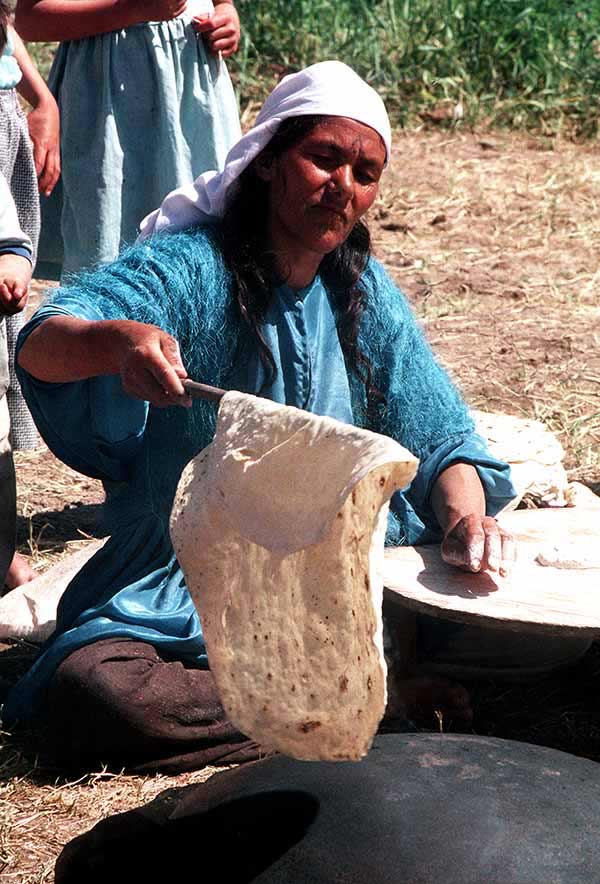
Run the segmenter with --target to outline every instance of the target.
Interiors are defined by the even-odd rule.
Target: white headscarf
[[[381,136],[386,148],[386,165],[389,160],[391,151],[391,128],[385,106],[380,96],[348,66],[338,61],[325,61],[283,78],[266,99],[253,128],[234,145],[229,152],[222,172],[210,171],[203,173],[192,183],[171,192],[163,201],[160,207],[146,217],[140,225],[140,240],[164,230],[180,230],[192,225],[222,217],[232,190],[242,172],[268,144],[283,120],[294,117],[310,115],[324,115],[348,117],[371,127]]]

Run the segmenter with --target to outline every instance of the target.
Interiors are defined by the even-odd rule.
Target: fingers
[[[148,401],[153,406],[161,408],[177,405],[189,407],[191,402],[184,392],[180,380],[172,368],[165,363],[149,362],[129,367],[121,376],[124,391],[130,396]]]
[[[449,564],[472,572],[487,571],[498,573],[502,576],[507,576],[516,558],[516,546],[512,536],[499,527],[495,519],[472,514],[462,518],[445,537],[441,548],[442,558]]]
[[[483,570],[488,569],[494,572],[498,572],[500,566],[502,551],[502,547],[500,535],[497,523],[494,519],[485,519],[483,522],[485,535],[484,552],[481,564]]]
[[[195,17],[192,20],[192,25],[197,34],[207,33],[211,32],[214,28],[212,17],[207,15]]]
[[[41,140],[37,137],[32,139],[34,164],[37,178],[39,179],[43,172],[46,159],[47,150]]]
[[[512,568],[516,561],[517,555],[517,550],[516,543],[512,535],[500,529],[500,533],[502,549],[499,570],[500,576],[508,576]]]
[[[44,164],[41,172],[38,176],[39,179],[38,184],[39,190],[44,196],[49,197],[55,186],[60,175],[60,154],[58,148],[53,148],[48,150],[45,156]]]
[[[445,537],[441,549],[443,559],[449,564],[471,571],[479,571],[485,552],[485,534],[481,525],[481,518],[473,515],[469,515],[462,518]]]
[[[25,305],[32,271],[31,262],[23,256],[6,253],[0,256],[0,311],[5,314],[12,315],[23,309]]]
[[[238,15],[234,7],[230,4],[223,4],[223,8],[216,11],[212,16],[192,19],[192,23],[197,34],[204,34],[209,50],[215,54],[220,53],[225,57],[232,55],[238,49],[240,37],[240,27]]]
[[[53,99],[49,101],[44,101],[28,113],[27,120],[29,134],[33,147],[33,153],[39,191],[46,196],[50,194],[55,185],[60,173],[59,122],[58,108]]]
[[[13,285],[2,282],[0,285],[0,313],[7,315],[13,315],[19,312],[24,308],[27,298],[27,287],[17,283]]]
[[[516,545],[512,535],[500,528],[495,520],[487,517],[484,521],[485,541],[485,550],[481,570],[489,570],[493,572],[497,572],[502,576],[508,576],[516,558]]]
[[[5,283],[0,283],[0,312],[4,315],[8,314],[12,316],[12,292]]]
[[[178,365],[176,369],[163,352],[162,358],[157,358],[155,362],[149,364],[147,368],[148,372],[152,375],[159,387],[162,395],[168,400],[167,404],[171,404],[187,399],[181,380],[181,373],[183,366]]]
[[[34,161],[36,172],[38,179],[38,188],[40,193],[47,197],[50,195],[58,179],[60,172],[60,163],[59,152],[56,147],[49,149],[46,148],[44,142],[38,139],[34,143]]]
[[[27,286],[17,286],[13,291],[13,309],[15,313],[20,311],[24,309],[27,300],[28,290]]]
[[[185,392],[181,380],[188,375],[183,365],[176,340],[156,327],[143,327],[134,329],[135,338],[122,361],[120,372],[124,391],[129,395],[146,400],[156,407],[166,407],[174,405],[191,406],[191,399]]]
[[[220,39],[209,40],[209,49],[214,55],[219,53],[225,58],[229,57],[236,52],[239,44],[237,39],[225,37]]]
[[[124,392],[131,397],[147,401],[154,407],[163,408],[176,404],[176,401],[167,394],[153,372],[149,371],[147,367],[139,366],[138,367],[129,369],[126,374],[122,375],[122,384]]]
[[[187,372],[182,361],[178,341],[170,336],[166,335],[161,340],[161,349],[167,361],[174,371],[178,379],[182,379],[187,377]],[[179,380],[178,387],[179,387],[178,394],[183,394],[183,386]]]

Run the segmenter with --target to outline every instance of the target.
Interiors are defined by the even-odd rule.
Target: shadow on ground
[[[38,552],[56,549],[71,541],[81,540],[87,537],[100,537],[105,536],[101,526],[102,504],[90,504],[79,503],[67,505],[61,510],[41,511],[29,516],[18,515],[17,520],[17,547],[27,546],[25,551]]]

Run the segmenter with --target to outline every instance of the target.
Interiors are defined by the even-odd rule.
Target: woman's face
[[[345,117],[329,117],[319,123],[297,143],[277,157],[270,156],[267,149],[256,161],[257,175],[269,183],[269,229],[273,247],[296,261],[302,253],[313,255],[318,262],[346,239],[354,226],[371,206],[378,192],[378,183],[385,164],[385,147],[379,134],[366,125]]]

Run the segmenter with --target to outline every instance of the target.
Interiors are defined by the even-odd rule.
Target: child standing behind
[[[11,7],[5,0],[0,0],[0,171],[5,177],[15,204],[20,227],[32,242],[34,264],[40,228],[40,202],[38,190],[49,196],[60,173],[58,108],[52,95],[35,67],[22,42],[9,23]],[[10,373],[8,396],[12,427],[11,432],[13,448],[33,448],[38,436],[21,394],[13,364],[16,338],[22,323],[21,317],[16,315],[1,323],[8,342]],[[17,91],[32,107],[27,117],[21,108]]]
[[[235,95],[222,58],[236,51],[239,40],[239,20],[232,0],[215,0],[215,8],[206,0],[192,0],[187,10],[185,0],[18,0],[16,26],[25,39],[37,41],[61,41],[48,81],[61,111],[62,180],[50,200],[43,202],[43,225],[37,276],[55,278],[95,263],[113,261],[123,243],[135,240],[140,222],[173,189],[193,180],[205,170],[221,168],[230,146],[240,135]],[[205,18],[193,19],[203,8],[208,10]]]
[[[16,484],[14,466],[9,438],[10,423],[6,394],[9,382],[8,355],[4,317],[21,311],[25,304],[32,268],[32,242],[20,229],[15,207],[7,181],[0,171],[0,595],[5,584],[10,590],[32,579],[35,575],[24,558],[15,552],[16,506]]]
[[[17,33],[9,24],[10,6],[5,0],[0,0],[0,171],[4,174],[15,203],[20,226],[32,242],[35,254],[39,232],[39,199],[38,190],[47,196],[52,192],[60,173],[59,140],[59,117],[56,102],[34,65]],[[19,103],[17,92],[32,106],[27,117]]]

